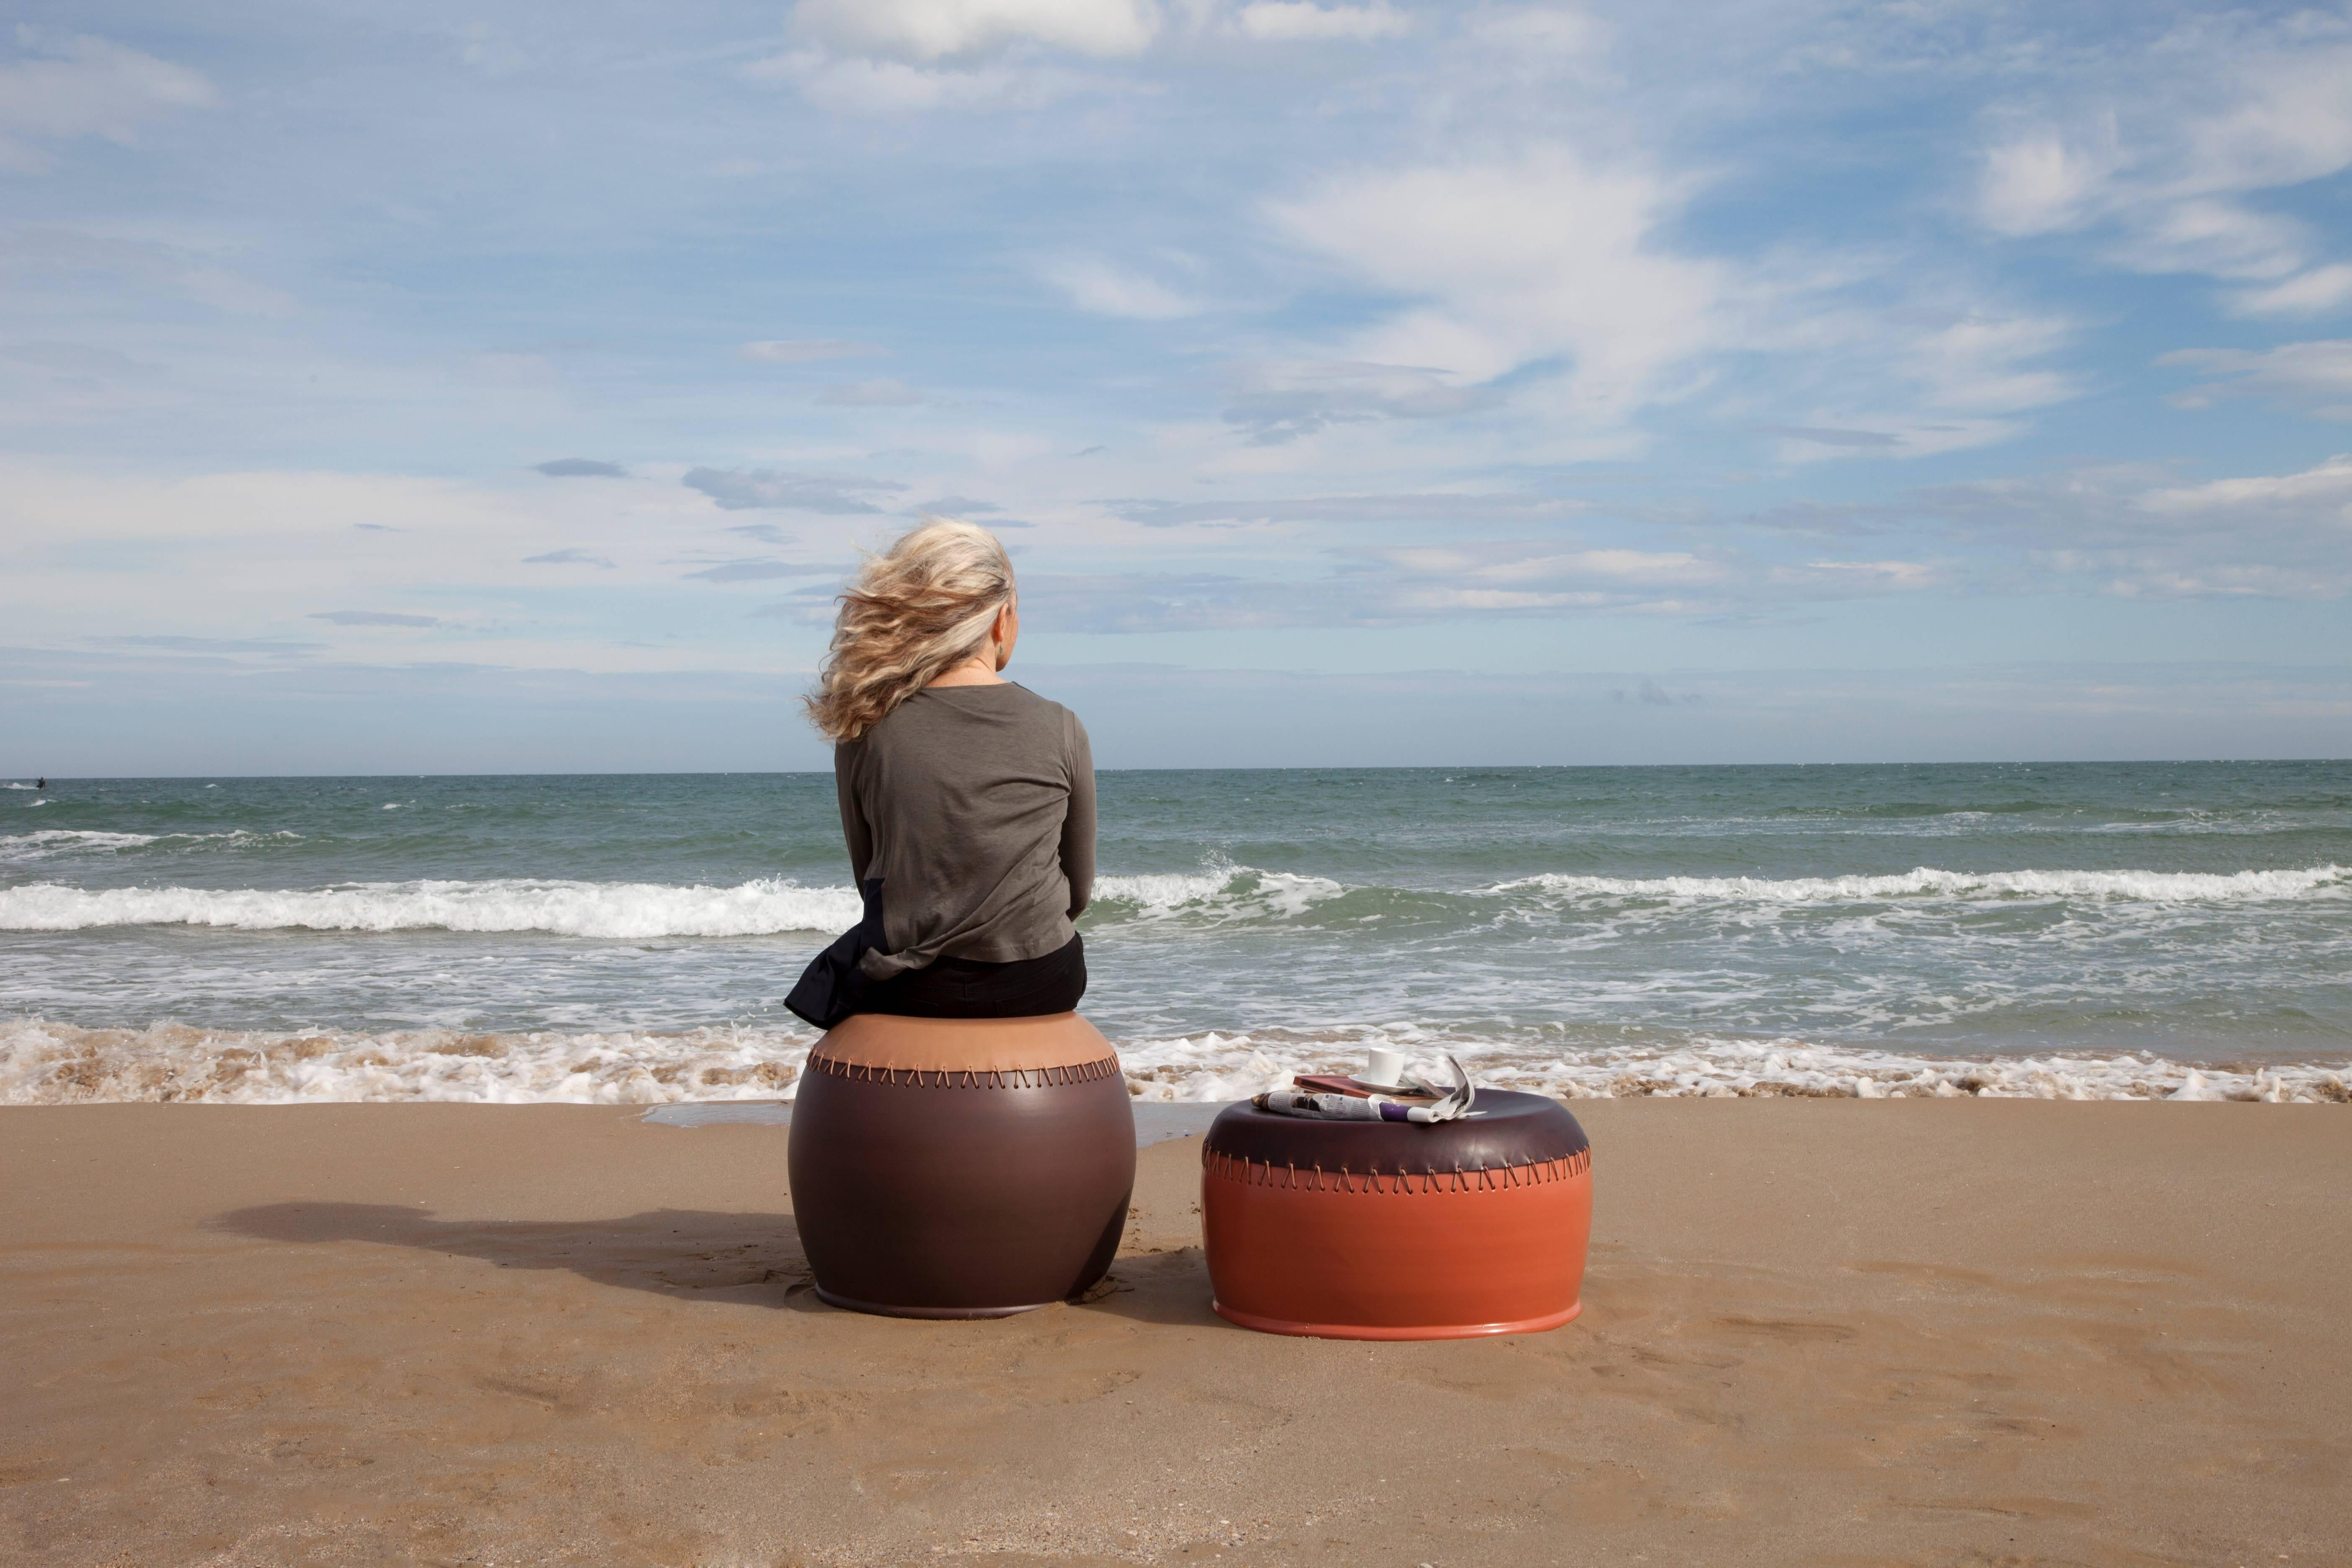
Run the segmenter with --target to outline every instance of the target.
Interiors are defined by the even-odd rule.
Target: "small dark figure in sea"
[[[39,778],[37,783],[36,789],[41,791],[46,791],[48,787],[45,776]]]

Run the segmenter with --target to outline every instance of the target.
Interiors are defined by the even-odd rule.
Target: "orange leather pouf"
[[[1435,1125],[1325,1121],[1276,1115],[1241,1103],[1220,1113],[1203,1142],[1202,1209],[1214,1310],[1229,1321],[1257,1331],[1334,1338],[1404,1341],[1541,1331],[1577,1317],[1591,1216],[1591,1148],[1580,1125],[1559,1102],[1532,1094],[1482,1089],[1471,1117]]]

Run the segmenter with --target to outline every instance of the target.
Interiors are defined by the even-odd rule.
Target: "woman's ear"
[[[992,638],[996,646],[995,668],[1000,671],[1008,664],[1019,634],[1017,600],[1010,598],[1000,611],[992,627]]]

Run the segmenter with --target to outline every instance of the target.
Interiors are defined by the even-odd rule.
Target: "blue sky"
[[[805,0],[781,6],[23,5],[0,74],[0,770],[59,773],[816,766],[823,752],[792,714],[854,554],[935,510],[1003,529],[1024,578],[1023,679],[1081,710],[1108,765],[2352,754],[2352,8],[2030,5],[1433,5],[1264,0]]]

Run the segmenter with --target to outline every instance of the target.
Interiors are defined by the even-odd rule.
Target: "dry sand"
[[[0,1557],[13,1563],[902,1563],[983,1555],[992,1563],[2311,1563],[2351,1562],[2352,1358],[2346,1350],[2352,1120],[2330,1106],[1658,1100],[1577,1104],[1596,1144],[1599,1217],[1583,1320],[1541,1337],[1382,1346],[1255,1336],[1210,1315],[1193,1208],[1197,1141],[1146,1150],[1135,1223],[1106,1300],[986,1324],[880,1321],[826,1309],[803,1286],[777,1128],[646,1126],[630,1110],[425,1106],[35,1108],[0,1112]]]

